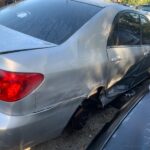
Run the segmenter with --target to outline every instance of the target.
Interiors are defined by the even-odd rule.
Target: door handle
[[[119,56],[117,57],[115,57],[111,59],[111,62],[120,62],[121,61],[121,57]]]

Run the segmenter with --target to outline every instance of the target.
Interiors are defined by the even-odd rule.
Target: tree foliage
[[[133,5],[137,5],[146,4],[150,3],[150,0],[122,0],[123,3],[125,3]]]

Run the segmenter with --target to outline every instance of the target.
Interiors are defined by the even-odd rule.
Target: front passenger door
[[[120,84],[124,84],[124,83],[128,85],[128,82],[132,84],[131,82],[133,81],[134,75],[138,75],[141,66],[140,61],[142,59],[143,55],[141,45],[141,33],[140,16],[139,14],[132,12],[123,12],[117,16],[114,22],[114,26],[108,40],[108,45],[107,49],[110,65],[110,80],[108,85],[108,89],[110,87],[122,79],[124,79],[123,83]]]

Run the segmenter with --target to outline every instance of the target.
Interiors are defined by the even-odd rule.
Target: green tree
[[[122,0],[123,3],[125,3],[133,5],[137,5],[146,4],[150,3],[150,0]]]

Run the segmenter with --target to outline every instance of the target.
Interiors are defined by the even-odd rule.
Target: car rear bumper
[[[22,149],[26,147],[32,146],[36,144],[55,137],[59,135],[67,124],[74,112],[80,104],[83,98],[79,98],[67,102],[61,103],[52,107],[51,108],[44,111],[25,116],[9,116],[5,114],[0,113],[0,150],[11,150]]]

